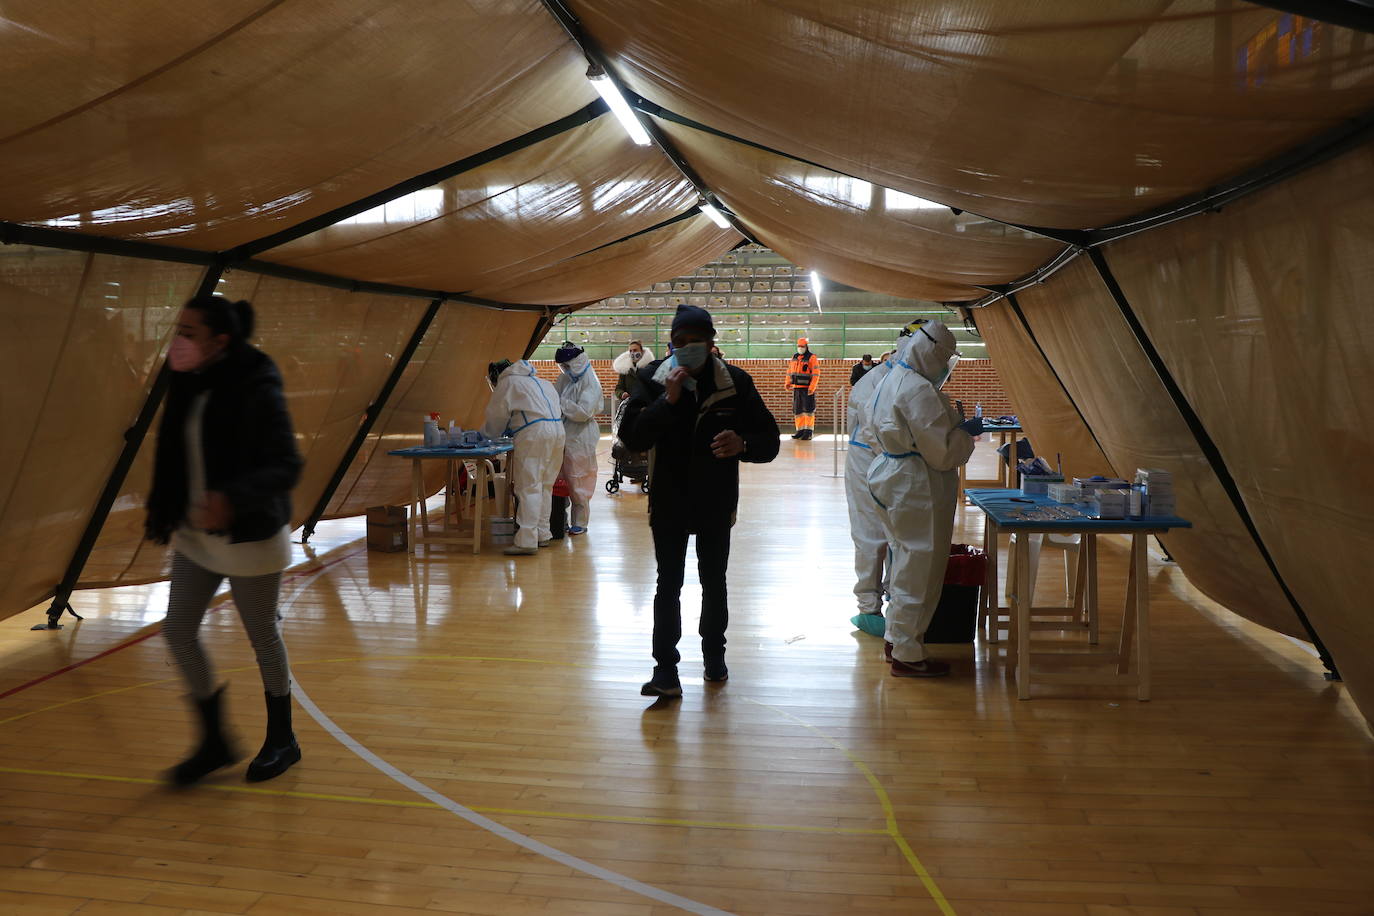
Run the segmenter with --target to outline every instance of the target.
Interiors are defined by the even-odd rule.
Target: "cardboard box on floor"
[[[378,506],[367,508],[366,513],[367,530],[366,543],[369,550],[384,552],[399,552],[407,549],[408,526],[408,506]]]

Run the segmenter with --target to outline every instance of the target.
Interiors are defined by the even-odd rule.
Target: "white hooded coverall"
[[[845,463],[845,490],[854,549],[855,584],[853,589],[860,614],[881,612],[884,588],[883,571],[887,559],[888,547],[879,507],[868,489],[867,474],[875,456],[874,442],[859,439],[878,385],[891,368],[890,362],[885,361],[864,375],[851,389],[848,412],[850,438]]]
[[[558,393],[552,384],[538,377],[529,361],[521,360],[504,369],[499,378],[486,411],[482,432],[491,439],[504,435],[514,436],[515,446],[510,459],[512,483],[518,501],[515,546],[533,548],[552,537],[549,524],[552,505],[552,488],[557,478],[562,460],[565,438]]]
[[[937,321],[923,325],[934,341],[920,331],[900,341],[891,369],[880,382],[859,438],[876,443],[877,454],[868,472],[869,489],[878,505],[887,539],[893,553],[885,639],[893,645],[892,657],[905,664],[926,660],[923,637],[939,601],[950,548],[958,491],[957,467],[968,460],[974,450],[974,438],[959,427],[960,417],[931,380],[942,380],[956,348],[952,333]]]
[[[600,437],[600,430],[595,418],[602,405],[603,397],[601,385],[585,353],[580,353],[565,363],[554,385],[559,395],[566,437],[560,473],[570,485],[572,508],[570,521],[573,527],[586,528],[589,520],[589,505],[597,483],[596,453]]]

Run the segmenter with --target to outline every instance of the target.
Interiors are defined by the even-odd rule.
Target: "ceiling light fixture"
[[[614,83],[598,64],[590,64],[586,76],[598,93],[627,132],[634,143],[643,146],[651,145],[650,137]]]
[[[814,293],[818,311],[818,313],[823,313],[821,297],[822,287],[822,279],[820,274],[813,269],[810,273],[811,285]]]
[[[717,208],[703,199],[698,205],[700,211],[711,219],[715,224],[721,228],[730,228],[731,225],[722,212]]]

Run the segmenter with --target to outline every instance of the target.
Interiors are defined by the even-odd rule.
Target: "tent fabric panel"
[[[1058,454],[1066,477],[1115,474],[1119,471],[1111,465],[1054,373],[1007,302],[999,302],[974,312],[978,328],[988,347],[988,351],[1026,433],[1038,454],[1052,462]]]
[[[1289,14],[1238,0],[1221,9],[1213,0],[1059,0],[1033,3],[963,0],[934,4],[917,0],[738,2],[734,0],[570,0],[569,5],[635,92],[674,112],[724,131],[885,186],[997,219],[1060,228],[1093,228],[1159,207],[1268,160],[1300,142],[1374,109],[1374,59],[1362,52],[1364,34],[1308,19],[1281,33]],[[786,54],[760,54],[759,35],[788,50]]]
[[[0,102],[16,120],[0,119],[0,150],[7,166],[0,176],[0,218],[129,238],[152,239],[201,249],[225,249],[355,201],[409,178],[500,144],[575,111],[595,99],[580,53],[538,2],[407,0],[381,4],[362,0],[297,0],[250,4],[187,0],[165,21],[184,24],[182,31],[149,27],[149,19],[104,10],[76,15],[65,4],[34,4],[7,12],[12,26],[0,31],[0,74],[35,88],[30,99]],[[79,63],[54,50],[72,31],[85,35]]]
[[[1088,258],[1079,257],[1041,284],[1018,295],[1018,300],[1036,338],[1084,416],[1114,469],[1132,477],[1137,468],[1164,468],[1173,472],[1180,516],[1189,519],[1195,527],[1168,533],[1162,540],[1194,585],[1208,596],[1250,620],[1295,637],[1306,634],[1217,477]]]
[[[949,208],[671,122],[659,122],[662,129],[720,199],[768,246],[797,262],[847,284],[880,292],[937,300],[972,300],[985,294],[976,284],[1007,283],[1032,272],[1063,248],[1060,243],[991,221],[953,212]]]
[[[59,250],[9,246],[0,250],[0,348],[0,411],[6,429],[0,439],[0,617],[22,611],[51,596],[63,576],[125,443],[124,437],[146,402],[182,302],[193,293],[203,274],[200,267]]]
[[[606,116],[360,216],[266,252],[265,259],[293,266],[374,281],[448,290],[470,290],[488,286],[508,276],[528,274],[655,225],[693,206],[698,195],[658,149],[636,146],[613,117]],[[608,289],[604,296],[624,291]]]
[[[486,364],[501,357],[517,359],[523,354],[539,315],[529,312],[503,312],[447,301],[440,309],[326,511],[326,517],[333,518],[362,514],[370,506],[406,504],[411,494],[411,461],[389,456],[387,451],[422,444],[423,419],[431,412],[439,412],[445,427],[450,419],[466,429],[480,427],[490,393],[485,380]],[[443,484],[443,462],[423,462],[427,493],[435,493]]]
[[[1359,572],[1374,554],[1374,494],[1357,475],[1374,464],[1374,328],[1370,321],[1370,292],[1374,284],[1374,149],[1368,145],[1224,209],[1107,246],[1108,262],[1160,354],[1214,440],[1277,567],[1329,651],[1366,717],[1374,721],[1374,633],[1370,625],[1367,584]]]
[[[648,288],[652,283],[681,275],[735,247],[742,239],[733,228],[719,228],[704,215],[698,215],[615,244],[524,274],[510,276],[474,291],[474,295],[500,300],[542,304],[587,303],[630,290]]]

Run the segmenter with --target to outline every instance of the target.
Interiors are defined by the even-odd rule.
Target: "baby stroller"
[[[627,479],[638,484],[642,492],[647,493],[649,489],[648,472],[648,452],[635,452],[628,449],[618,437],[618,430],[629,401],[626,397],[617,403],[612,417],[612,444],[611,453],[613,472],[611,479],[606,482],[605,489],[610,494],[616,494],[620,489],[623,481]]]

